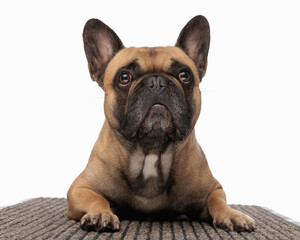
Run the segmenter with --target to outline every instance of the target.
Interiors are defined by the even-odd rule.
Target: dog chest
[[[152,197],[162,193],[169,177],[170,170],[173,160],[173,145],[169,145],[165,151],[161,153],[150,153],[145,155],[141,147],[139,145],[132,153],[129,159],[129,165],[127,175],[130,185],[134,192],[139,195],[150,197]]]

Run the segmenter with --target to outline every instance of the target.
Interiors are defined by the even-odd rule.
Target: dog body
[[[86,168],[73,183],[68,192],[68,208],[67,217],[81,221],[81,225],[84,229],[101,231],[106,230],[119,230],[120,224],[116,214],[131,216],[138,214],[152,215],[166,213],[170,215],[184,214],[203,220],[213,220],[214,225],[231,230],[253,230],[255,226],[253,219],[229,207],[226,203],[225,194],[220,184],[211,173],[205,156],[196,139],[194,127],[199,116],[201,108],[201,96],[199,85],[206,71],[209,42],[209,26],[207,20],[199,15],[190,21],[181,32],[175,47],[159,47],[125,48],[116,34],[101,21],[94,19],[87,21],[83,35],[87,59],[91,76],[105,91],[104,108],[106,119],[92,152]]]
[[[85,170],[76,180],[73,185],[82,184],[82,182],[94,191],[101,194],[112,203],[116,203],[123,208],[148,213],[153,213],[163,211],[188,214],[192,211],[193,214],[198,213],[199,217],[204,210],[203,217],[207,215],[205,204],[208,196],[215,188],[221,188],[220,184],[214,179],[209,170],[204,154],[196,141],[194,133],[192,133],[185,144],[191,145],[187,149],[183,146],[175,146],[171,143],[166,149],[161,152],[145,154],[139,145],[135,146],[129,151],[118,144],[118,141],[113,134],[105,131],[110,128],[105,128],[106,122],[101,132],[107,137],[103,142],[101,134],[93,150],[88,164]],[[191,157],[186,160],[186,153]],[[176,169],[184,169],[184,171],[179,171]],[[110,159],[114,156],[114,162]],[[107,154],[110,158],[105,158]]]

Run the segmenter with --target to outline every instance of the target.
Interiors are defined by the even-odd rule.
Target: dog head
[[[91,78],[99,84],[105,92],[104,110],[106,118],[111,128],[121,137],[131,142],[138,142],[142,145],[154,148],[165,145],[169,142],[183,141],[192,131],[200,113],[201,105],[201,96],[199,88],[199,84],[205,74],[207,65],[207,58],[210,40],[209,25],[205,17],[201,16],[196,16],[186,24],[180,33],[175,46],[163,47],[157,47],[125,48],[122,42],[113,30],[99,20],[91,19],[85,25],[83,33],[84,46]]]

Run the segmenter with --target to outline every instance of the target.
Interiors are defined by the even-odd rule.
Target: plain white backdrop
[[[6,206],[34,197],[65,197],[69,186],[86,165],[89,155],[104,120],[103,109],[104,94],[100,88],[90,79],[81,36],[84,24],[90,18],[99,18],[114,29],[126,46],[157,46],[174,45],[180,30],[194,15],[204,14],[210,22],[211,36],[208,71],[200,86],[202,91],[202,111],[196,127],[198,141],[206,153],[213,175],[223,184],[229,203],[258,205],[268,207],[295,220],[300,221],[300,196],[299,192],[300,174],[300,65],[300,10],[298,1],[238,1],[200,1],[110,1],[1,1],[0,8],[0,206]]]

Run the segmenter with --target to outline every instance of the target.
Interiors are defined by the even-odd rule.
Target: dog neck
[[[170,143],[163,152],[152,151],[145,154],[140,145],[137,144],[135,149],[130,155],[128,159],[128,166],[125,173],[129,184],[132,189],[139,195],[147,197],[153,197],[163,193],[168,182],[171,168],[174,158],[174,144]]]

